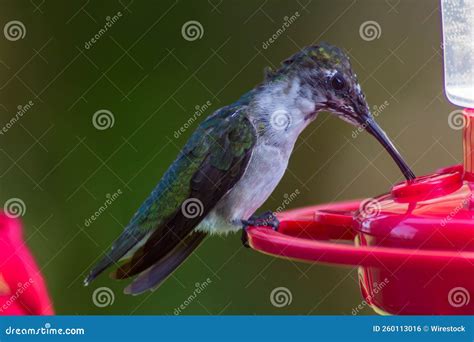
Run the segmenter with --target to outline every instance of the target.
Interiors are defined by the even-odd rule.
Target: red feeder
[[[365,300],[376,312],[392,314],[440,314],[473,315],[474,311],[474,268],[474,155],[474,109],[467,109],[463,111],[454,111],[449,115],[453,125],[463,122],[464,164],[441,169],[434,173],[394,185],[390,192],[368,200],[334,203],[289,211],[278,216],[282,224],[277,232],[265,227],[251,227],[248,231],[250,247],[271,255],[311,262],[358,266],[360,289]],[[457,0],[442,0],[445,68],[445,86],[448,99],[456,105],[474,108],[474,12],[474,3]],[[346,244],[336,242],[346,239]]]
[[[356,266],[360,266],[359,279],[362,294],[369,305],[379,313],[400,314],[450,314],[463,315],[474,314],[474,300],[469,299],[474,293],[474,206],[473,192],[474,186],[474,158],[470,152],[474,144],[474,110],[465,110],[464,115],[465,120],[464,137],[464,164],[441,169],[435,173],[397,184],[387,193],[372,199],[328,204],[289,211],[279,215],[282,224],[277,232],[268,227],[253,227],[248,229],[249,241],[252,248],[267,254],[304,261]],[[355,244],[339,243],[334,240],[353,240]]]

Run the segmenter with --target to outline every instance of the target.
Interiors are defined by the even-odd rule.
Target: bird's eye
[[[345,86],[345,81],[343,77],[339,74],[337,74],[333,76],[331,80],[332,87],[336,90],[342,90]]]

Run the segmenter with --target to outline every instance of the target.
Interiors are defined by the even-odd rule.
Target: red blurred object
[[[465,121],[463,138],[464,148],[464,164],[441,169],[435,173],[397,184],[388,193],[372,199],[328,204],[285,212],[280,215],[281,224],[278,233],[266,227],[251,227],[248,231],[250,245],[255,249],[272,255],[314,262],[359,266],[359,280],[362,294],[366,302],[379,313],[400,314],[445,314],[474,315],[474,201],[473,197],[474,181],[474,110],[464,110]],[[342,244],[331,240],[354,240],[353,244]]]
[[[0,315],[53,315],[54,311],[41,273],[35,261],[23,239],[21,224],[19,220],[9,217],[3,213],[0,213]]]

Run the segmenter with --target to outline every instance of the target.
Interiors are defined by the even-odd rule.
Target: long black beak
[[[396,148],[383,130],[379,126],[371,116],[366,118],[365,122],[363,124],[367,132],[368,132],[376,138],[390,155],[398,166],[406,179],[409,180],[416,178],[415,174],[412,171],[406,163]]]

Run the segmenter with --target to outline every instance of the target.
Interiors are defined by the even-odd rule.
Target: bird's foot
[[[277,231],[280,223],[278,219],[272,211],[267,211],[262,214],[258,215],[254,215],[247,220],[241,220],[243,225],[241,240],[244,247],[249,248],[247,230],[248,226],[263,226],[270,227],[274,230]]]

